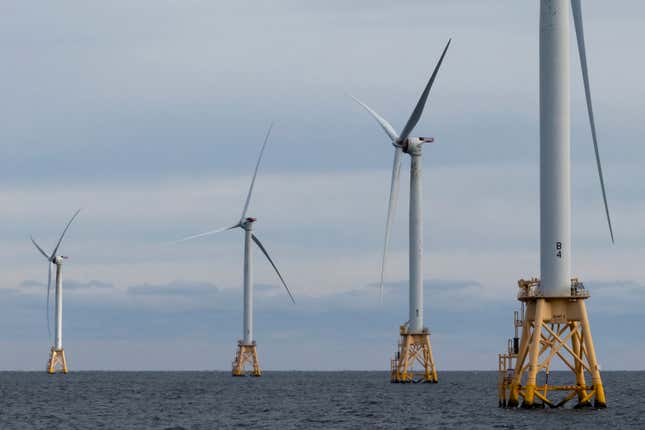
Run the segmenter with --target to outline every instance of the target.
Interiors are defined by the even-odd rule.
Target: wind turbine
[[[56,266],[56,283],[55,296],[56,300],[55,313],[55,342],[50,351],[50,355],[47,368],[49,374],[54,374],[59,366],[63,373],[68,373],[68,368],[62,342],[62,268],[63,262],[69,257],[60,255],[59,256],[58,251],[65,235],[70,226],[79,213],[81,209],[78,209],[68,222],[51,254],[47,254],[34,238],[30,237],[32,242],[37,249],[45,258],[48,262],[47,306],[47,311],[46,311],[49,336],[51,336],[49,311],[50,307],[50,293],[52,268],[52,264]]]
[[[245,376],[245,366],[248,362],[253,368],[251,376],[262,376],[256,349],[256,343],[253,336],[253,263],[252,242],[254,242],[267,259],[275,271],[291,300],[295,305],[295,300],[284,279],[264,246],[259,239],[253,232],[253,226],[257,218],[247,216],[247,214],[255,182],[264,151],[274,124],[271,124],[267,132],[263,143],[260,152],[244,206],[240,219],[232,226],[205,232],[181,239],[177,243],[201,237],[208,236],[238,228],[244,230],[244,297],[243,320],[243,339],[238,341],[238,348],[233,364],[233,376]]]
[[[515,320],[516,334],[508,352],[500,355],[500,406],[518,406],[522,397],[522,406],[528,408],[547,405],[553,407],[561,406],[577,396],[579,406],[589,406],[593,398],[596,407],[606,407],[606,401],[585,304],[590,295],[578,278],[571,278],[571,218],[570,151],[569,44],[570,7],[572,8],[589,121],[605,214],[612,244],[614,239],[600,159],[590,89],[580,0],[541,0],[540,7],[540,220],[540,265],[541,279],[520,280],[518,300],[522,303],[522,315],[516,314]],[[550,361],[557,355],[575,375],[575,383],[563,386],[549,385]],[[539,370],[546,372],[543,386],[536,385]],[[549,397],[555,392],[566,392],[565,396],[558,401]],[[591,386],[586,383],[585,371],[591,375]],[[517,333],[518,327],[522,328],[521,341]]]
[[[412,382],[414,378],[411,368],[415,361],[424,367],[423,382],[437,382],[437,375],[429,339],[429,333],[423,322],[423,222],[422,199],[422,150],[425,143],[433,142],[434,138],[424,137],[410,137],[422,114],[429,94],[450,44],[450,39],[446,45],[435,68],[410,117],[399,136],[387,121],[364,103],[353,97],[378,123],[389,137],[394,148],[394,159],[391,179],[390,194],[387,214],[380,282],[379,286],[381,301],[383,296],[383,284],[390,234],[398,196],[401,159],[403,152],[411,156],[410,178],[409,221],[409,320],[399,328],[401,339],[397,356],[393,361],[391,377],[392,382]]]

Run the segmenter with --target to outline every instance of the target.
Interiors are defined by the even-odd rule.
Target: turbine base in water
[[[50,375],[58,372],[62,372],[64,374],[68,373],[68,369],[64,349],[57,349],[53,346],[50,351],[50,355],[49,360],[47,366],[47,371]]]
[[[438,379],[430,342],[429,331],[425,328],[420,332],[409,332],[407,327],[404,325],[400,327],[400,340],[396,356],[391,362],[391,383],[415,383],[420,382],[437,383]],[[413,370],[415,364],[418,364],[422,370],[418,371]]]
[[[522,280],[518,282],[520,289],[518,298],[522,303],[522,313],[515,317],[516,336],[514,341],[509,340],[508,351],[498,356],[498,390],[500,407],[521,407],[526,409],[550,407],[555,408],[563,406],[573,399],[577,399],[576,408],[593,406],[599,408],[606,408],[606,400],[599,367],[597,361],[585,304],[589,294],[582,284],[575,278],[571,280],[571,295],[567,297],[543,297],[539,291],[540,281],[535,278],[528,281]],[[572,383],[565,385],[549,384],[550,368],[555,357],[572,373]],[[544,372],[544,382],[538,385],[537,380],[539,371]],[[521,338],[517,334],[517,328],[521,328]],[[561,391],[565,396],[557,396]]]
[[[245,344],[242,340],[238,341],[238,346],[235,357],[232,363],[232,376],[247,376],[246,366],[248,363],[251,367],[250,376],[258,377],[262,375],[257,354],[256,345],[255,340],[250,344]]]

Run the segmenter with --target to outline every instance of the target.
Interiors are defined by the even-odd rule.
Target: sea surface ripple
[[[604,372],[603,377],[609,406],[606,410],[574,409],[515,410],[499,409],[497,405],[496,372],[440,372],[439,384],[391,384],[386,372],[265,372],[261,378],[232,378],[228,372],[71,372],[67,375],[48,375],[43,372],[0,372],[0,429],[221,429],[236,428],[279,429],[349,429],[486,428],[509,429],[550,428],[582,429],[601,428],[645,428],[643,394],[645,372]]]

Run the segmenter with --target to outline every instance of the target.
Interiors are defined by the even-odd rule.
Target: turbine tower
[[[410,178],[409,221],[409,320],[400,327],[400,341],[396,357],[391,364],[391,381],[398,383],[412,382],[416,379],[412,369],[416,361],[424,369],[422,378],[424,382],[438,382],[429,336],[429,330],[424,326],[423,313],[423,222],[422,199],[422,150],[425,143],[433,142],[433,138],[410,136],[421,116],[429,94],[450,44],[449,40],[418,102],[400,135],[395,132],[393,127],[382,117],[360,100],[354,98],[379,124],[391,140],[394,150],[394,157],[388,210],[387,214],[380,283],[379,285],[381,301],[383,297],[383,281],[392,224],[396,206],[399,187],[399,177],[402,153],[406,153],[411,156]]]
[[[607,201],[598,148],[587,66],[581,6],[580,0],[541,0],[540,7],[540,263],[541,279],[520,280],[518,299],[521,303],[521,315],[515,312],[515,338],[509,344],[508,351],[499,357],[499,384],[500,406],[518,407],[522,396],[522,406],[527,408],[548,406],[558,407],[577,397],[577,407],[591,405],[592,398],[596,407],[606,407],[606,400],[592,338],[585,302],[590,296],[580,280],[571,277],[571,214],[570,159],[569,38],[570,6],[573,14],[591,132],[607,222],[612,243],[614,239]],[[555,386],[549,379],[552,361],[556,356],[574,373],[575,383]],[[553,399],[553,391],[566,392],[562,398]],[[538,386],[538,374],[541,370],[545,373],[543,383]],[[521,339],[517,333],[521,327]]]
[[[245,368],[248,363],[252,366],[251,375],[258,377],[262,375],[257,354],[256,345],[253,335],[253,251],[252,242],[254,242],[267,259],[275,271],[291,300],[295,304],[294,298],[281,274],[266,249],[258,238],[253,232],[253,226],[257,219],[246,215],[249,206],[254,185],[262,157],[274,124],[271,124],[266,135],[256,164],[254,173],[242,213],[238,222],[232,226],[202,233],[181,239],[177,243],[201,237],[212,235],[237,228],[244,230],[244,282],[243,305],[243,334],[242,339],[238,341],[237,351],[232,366],[232,376],[245,376],[246,372]]]
[[[58,250],[67,231],[72,223],[79,213],[79,208],[74,214],[65,227],[53,251],[48,255],[31,236],[31,241],[37,249],[45,258],[48,262],[47,307],[46,314],[48,330],[50,339],[51,339],[50,321],[50,299],[52,264],[56,266],[55,311],[55,340],[54,344],[51,348],[47,368],[48,373],[53,374],[59,369],[66,374],[68,370],[65,354],[62,343],[62,275],[62,267],[64,260],[69,258],[66,256],[58,255]]]

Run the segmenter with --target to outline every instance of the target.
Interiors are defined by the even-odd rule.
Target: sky
[[[279,370],[387,369],[395,349],[399,325],[407,320],[407,180],[409,160],[404,158],[401,191],[387,266],[384,304],[379,303],[378,282],[393,149],[380,128],[347,94],[361,98],[401,130],[449,37],[453,40],[416,133],[436,138],[424,151],[425,314],[439,370],[494,369],[511,333],[518,279],[538,276],[538,3],[507,0],[306,2],[294,1],[115,1],[102,3],[11,1],[0,3],[0,51],[4,60],[0,82],[0,265],[4,277],[0,284],[1,370],[41,370],[45,365],[49,348],[45,310],[47,264],[29,241],[30,233],[49,250],[76,208],[83,209],[64,241],[64,344],[71,369],[229,369],[241,331],[243,237],[240,230],[170,246],[173,239],[232,224],[239,218],[260,145],[270,122],[276,121],[259,173],[248,215],[258,217],[255,228],[295,295],[292,305],[270,266],[256,250],[255,335],[263,368]],[[644,172],[645,90],[642,81],[643,2],[632,0],[614,3],[586,0],[583,10],[595,114],[616,244],[610,244],[597,176],[574,37],[571,48],[573,271],[592,293],[588,306],[599,361],[603,369],[643,369],[645,287]]]

